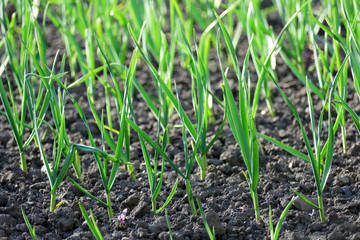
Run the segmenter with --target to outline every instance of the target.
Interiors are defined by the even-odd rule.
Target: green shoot
[[[36,226],[31,226],[31,225],[24,210],[22,209],[24,208],[21,208],[22,214],[28,229],[29,229],[30,234],[33,240],[36,240],[35,227]]]
[[[247,15],[246,28],[247,36],[250,43],[251,38],[252,40],[250,50],[257,74],[260,79],[261,72],[261,65],[257,58],[257,52],[260,55],[259,60],[263,62],[266,61],[266,57],[270,55],[271,68],[271,72],[276,73],[272,70],[276,68],[276,62],[275,55],[271,55],[272,48],[270,47],[274,45],[274,41],[271,36],[272,32],[268,31],[269,27],[267,22],[266,17],[261,14],[260,7],[261,1],[250,1]],[[269,112],[271,116],[275,116],[275,112],[271,98],[270,93],[270,89],[268,85],[268,77],[264,76],[263,90],[265,99]]]
[[[196,199],[198,207],[199,207],[199,210],[202,217],[203,222],[205,226],[207,232],[210,239],[210,240],[214,240],[216,239],[215,234],[215,230],[214,225],[212,229],[210,227],[207,222],[204,212],[199,200],[197,199]]]
[[[206,176],[207,161],[206,160],[206,153],[205,149],[207,149],[206,140],[206,135],[208,126],[209,116],[211,112],[211,101],[209,91],[209,82],[207,70],[205,69],[204,64],[199,52],[198,47],[196,44],[195,32],[194,37],[195,46],[197,51],[197,61],[195,58],[194,54],[191,49],[190,45],[185,36],[182,30],[183,41],[184,41],[191,59],[191,65],[192,87],[192,98],[194,110],[196,117],[197,127],[198,125],[197,131],[199,138],[200,144],[199,142],[200,160],[197,156],[196,159],[200,167],[200,175],[202,180],[205,180]]]
[[[165,210],[165,214],[168,227],[169,231],[170,240],[173,240],[173,238],[171,226],[170,220],[166,209]]]
[[[208,83],[202,83],[200,80],[200,74],[199,70],[201,66],[197,66],[198,69],[193,71],[197,71],[196,76],[198,80],[198,83],[201,89],[197,89],[199,96],[197,96],[197,100],[201,103],[197,106],[201,106],[198,111],[197,120],[200,124],[199,124],[196,132],[196,127],[194,127],[198,124],[193,124],[183,110],[179,101],[174,95],[168,83],[165,82],[163,78],[155,68],[148,58],[146,56],[139,44],[129,24],[129,31],[133,40],[140,52],[150,69],[156,83],[159,87],[168,100],[172,105],[179,115],[183,114],[184,125],[190,134],[194,141],[195,145],[198,145],[201,154],[202,160],[198,160],[202,167],[201,171],[206,172],[206,154],[207,152],[215,142],[219,136],[225,124],[226,117],[224,117],[223,122],[215,135],[208,145],[205,145],[205,139],[207,124],[207,117],[208,111],[203,110],[200,108],[207,108],[209,107],[207,103],[204,99],[209,95],[203,91],[207,90]],[[190,47],[188,43],[187,45],[190,52]],[[196,62],[193,56],[193,62]],[[186,38],[184,37],[184,41],[186,42]],[[206,176],[203,172],[202,176]],[[197,105],[197,102],[193,105]],[[193,96],[195,98],[194,93]]]
[[[24,122],[25,118],[21,117],[21,119],[19,119],[16,111],[13,111],[13,106],[14,108],[16,107],[15,103],[11,97],[9,102],[3,83],[3,81],[1,78],[0,85],[0,95],[3,105],[5,109],[5,115],[7,118],[9,122],[14,136],[19,149],[20,155],[20,161],[21,159],[20,165],[21,169],[25,172],[27,172],[27,167],[25,155],[25,151],[23,139],[23,135],[25,124]],[[23,107],[22,110],[21,116],[25,115],[25,107]],[[9,89],[11,92],[11,86],[10,81],[8,81],[9,85]],[[25,99],[23,98],[24,99],[23,106],[25,106]],[[26,96],[26,93],[23,95]]]
[[[12,94],[15,89],[13,85],[12,86],[6,71],[6,75],[9,91],[9,97],[7,96],[4,84],[2,78],[0,85],[0,95],[5,111],[4,115],[6,116],[9,122],[19,150],[20,156],[20,166],[23,171],[27,173],[27,165],[25,155],[26,148],[32,140],[32,137],[26,141],[23,139],[26,127],[33,128],[33,119],[30,115],[30,122],[26,123],[25,121],[27,114],[30,110],[28,93],[25,89],[25,74],[31,66],[29,66],[29,61],[27,52],[24,47],[31,48],[34,44],[34,25],[37,24],[32,13],[30,1],[24,1],[24,5],[19,9],[21,18],[21,25],[22,25],[20,38],[23,42],[19,52],[15,40],[16,15],[13,15],[10,21],[5,13],[5,1],[1,0],[0,12],[1,26],[1,32],[3,36],[3,40],[5,47],[4,60],[0,67],[0,75],[3,74],[8,64],[10,65],[15,79],[16,85],[20,95],[21,101],[19,106],[15,101]],[[43,93],[43,89],[40,87],[38,92],[40,97]]]
[[[75,106],[77,110],[87,129],[90,142],[92,146],[87,146],[77,145],[78,149],[80,146],[82,151],[93,153],[99,170],[103,185],[105,189],[106,197],[106,204],[102,201],[88,192],[88,191],[83,188],[73,180],[69,178],[71,182],[87,195],[96,200],[107,208],[108,210],[109,219],[113,217],[113,213],[112,209],[111,204],[110,192],[115,180],[117,169],[118,171],[119,164],[124,163],[128,165],[130,164],[128,161],[128,157],[120,151],[118,156],[113,157],[104,151],[100,150],[95,147],[95,143],[88,124],[84,113],[79,105],[71,95],[65,86],[58,80],[58,83],[66,92]],[[108,178],[107,174],[108,170],[107,161],[109,160],[115,163],[114,164],[111,174]],[[103,135],[105,133],[103,121],[102,119],[102,126],[101,131]],[[104,158],[103,163],[100,158],[100,157]]]
[[[305,74],[305,67],[303,53],[305,48],[306,38],[306,29],[308,26],[309,15],[308,12],[308,8],[310,8],[310,3],[309,5],[301,9],[297,16],[297,20],[293,21],[289,26],[286,31],[286,35],[288,39],[289,47],[284,44],[282,46],[282,54],[283,58],[292,63],[300,74]],[[282,0],[275,0],[274,3],[284,25],[305,1],[304,0],[300,1],[292,0],[288,1]]]
[[[308,101],[311,123],[311,128],[313,135],[314,152],[312,149],[307,135],[306,134],[305,129],[294,106],[277,84],[273,78],[272,79],[278,90],[283,97],[300,126],[305,145],[312,168],[317,191],[318,205],[314,205],[319,211],[321,221],[325,221],[325,216],[323,202],[323,194],[330,171],[333,156],[334,140],[334,129],[331,116],[331,104],[335,88],[345,65],[349,57],[347,56],[341,66],[332,84],[327,101],[328,105],[327,107],[328,115],[328,132],[327,145],[326,143],[322,151],[326,152],[326,158],[324,161],[320,145],[320,141],[321,131],[323,127],[323,118],[325,110],[325,106],[321,112],[321,113],[317,128],[315,122],[313,105],[310,90],[309,83],[306,84],[308,97]],[[289,152],[290,147],[283,148],[283,145],[277,145],[295,156],[299,156],[301,154],[293,154],[299,151],[293,149]],[[309,203],[304,196],[296,192],[294,193],[307,201]],[[278,143],[270,139],[272,138],[266,138],[276,145]]]
[[[341,1],[340,4],[341,11],[345,20],[343,25],[344,25],[347,33],[345,40],[340,34],[342,24],[340,24],[341,19],[338,10],[338,3],[335,1],[330,1],[328,6],[330,19],[325,16],[325,19],[329,27],[327,27],[320,22],[322,18],[318,20],[312,14],[311,16],[313,20],[325,33],[325,37],[328,36],[333,40],[333,44],[331,47],[334,56],[329,64],[327,60],[327,48],[324,53],[320,51],[321,60],[325,67],[326,71],[327,77],[331,79],[331,75],[335,70],[335,66],[340,72],[341,62],[341,58],[340,45],[346,54],[350,55],[350,68],[353,76],[355,89],[359,93],[358,77],[360,72],[360,66],[359,62],[360,58],[359,43],[357,36],[359,36],[358,30],[359,28],[357,23],[356,25],[356,16],[358,16],[358,11],[359,7],[357,3],[349,1]],[[341,131],[342,136],[343,152],[346,152],[347,148],[346,141],[346,135],[345,118],[344,114],[345,110],[343,104],[338,104],[347,98],[347,71],[345,71],[340,77],[337,89],[338,89],[338,93],[335,97],[336,102],[335,109],[337,112],[340,119]],[[326,47],[328,45],[326,40],[325,45]],[[325,81],[328,86],[329,84]]]
[[[249,59],[250,46],[244,61],[243,71],[241,75],[235,51],[230,38],[222,22],[215,12],[214,13],[218,19],[219,25],[227,47],[229,54],[231,54],[234,64],[236,73],[239,83],[239,110],[238,110],[228,81],[223,69],[220,56],[220,51],[219,32],[217,39],[217,51],[224,82],[223,87],[224,97],[226,102],[225,107],[228,114],[228,119],[231,129],[236,140],[240,147],[243,159],[244,162],[248,171],[248,176],[245,172],[244,174],[249,185],[254,207],[256,221],[260,220],[260,212],[258,200],[257,186],[259,179],[259,155],[258,144],[254,120],[251,115],[250,103],[250,98],[248,90],[247,82],[245,78]]]
[[[252,117],[255,118],[257,113],[258,104],[260,97],[260,93],[265,77],[265,76],[268,71],[266,71],[274,53],[283,42],[284,40],[284,34],[286,30],[289,26],[294,20],[303,8],[307,5],[309,1],[308,1],[302,5],[301,6],[287,22],[277,37],[274,42],[271,50],[263,63],[260,61],[256,60],[256,62],[260,62],[263,66],[261,70],[259,78],[256,87],[253,99],[252,110]],[[314,88],[312,83],[310,83],[310,86],[312,91],[316,91],[316,88]],[[317,91],[319,96],[322,96],[321,92]],[[303,78],[304,82],[307,80]]]
[[[102,240],[104,239],[98,227],[95,219],[91,209],[90,210],[90,218],[82,204],[79,201],[79,206],[83,216],[84,217],[87,224],[96,240]]]
[[[182,125],[182,138],[185,154],[185,159],[186,177],[185,182],[186,190],[191,210],[193,215],[196,216],[197,214],[195,205],[194,201],[191,187],[190,178],[194,160],[195,157],[196,159],[196,153],[199,146],[200,141],[196,140],[196,146],[192,145],[193,149],[193,153],[190,159],[188,145],[186,133],[186,130],[184,122],[184,112],[183,109],[180,113],[180,117]],[[176,83],[175,82],[175,86],[176,94],[179,106],[178,105],[179,109],[182,109],[181,103],[179,97],[179,95]],[[200,137],[200,135],[197,136]]]
[[[271,206],[269,206],[269,228],[271,240],[276,240],[279,238],[279,234],[283,223],[287,214],[287,213],[291,207],[292,204],[294,200],[294,196],[287,205],[283,211],[276,226],[275,231],[274,230],[272,220],[272,215]]]
[[[145,162],[146,166],[149,183],[150,187],[152,204],[152,209],[156,214],[162,211],[171,200],[176,190],[178,183],[178,179],[175,183],[170,194],[164,204],[159,208],[157,208],[157,200],[156,202],[157,197],[160,192],[162,185],[163,180],[164,164],[166,158],[173,164],[169,158],[162,156],[161,169],[160,176],[157,184],[157,167],[158,154],[165,155],[165,144],[161,148],[158,146],[159,142],[159,136],[160,136],[159,132],[160,126],[158,128],[157,139],[157,143],[153,142],[137,125],[135,115],[131,106],[131,114],[134,122],[130,122],[130,120],[126,119],[136,132],[138,133]],[[152,147],[157,146],[162,152],[156,152],[156,156],[154,157],[153,168],[152,166],[151,159],[145,144],[145,140],[149,143],[151,142]],[[169,131],[165,131],[166,134]],[[165,140],[167,137],[165,134]]]
[[[52,76],[63,90],[61,101],[59,106],[62,106],[58,113],[59,121],[60,125],[57,130],[52,129],[56,137],[54,143],[53,163],[51,167],[45,154],[40,137],[38,127],[35,123],[34,130],[36,143],[38,144],[40,151],[41,158],[46,168],[46,172],[51,186],[51,198],[50,211],[54,211],[61,204],[56,204],[56,191],[63,180],[70,166],[74,160],[74,155],[77,149],[81,151],[93,153],[99,165],[102,166],[99,158],[101,157],[114,162],[116,165],[124,162],[118,159],[121,157],[113,157],[105,152],[96,148],[88,125],[87,125],[85,116],[80,107],[68,91],[65,86],[58,77],[51,72]],[[75,105],[88,130],[89,137],[92,147],[79,144],[71,144],[66,152],[67,152],[66,157],[60,170],[59,168],[63,153],[66,146],[65,135],[66,137],[65,127],[64,98],[66,93]],[[33,88],[30,87],[30,83],[26,82],[28,88],[32,109],[32,114],[34,119],[37,119]],[[109,216],[112,216],[111,203],[109,197],[109,190],[107,193],[107,205],[109,212]],[[103,180],[105,172],[103,168],[101,172]],[[42,77],[37,75],[32,74],[33,76]],[[124,159],[123,154],[120,159]],[[47,86],[47,88],[51,90],[51,88]],[[57,98],[50,98],[54,100]],[[57,106],[55,103],[53,107]]]

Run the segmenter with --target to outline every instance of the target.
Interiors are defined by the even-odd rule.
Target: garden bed
[[[130,158],[135,171],[136,181],[132,181],[128,173],[121,166],[110,194],[114,213],[118,217],[126,207],[128,212],[123,228],[109,220],[107,209],[86,195],[65,178],[57,191],[57,200],[67,200],[54,211],[50,213],[50,185],[37,147],[33,142],[26,151],[28,174],[20,169],[19,151],[6,116],[0,116],[0,239],[29,239],[29,233],[21,211],[23,207],[30,222],[35,227],[37,239],[91,239],[92,235],[81,213],[78,203],[82,203],[86,210],[91,209],[104,239],[169,239],[169,231],[164,211],[158,214],[153,213],[148,177],[139,139],[135,131],[131,130]],[[207,177],[201,181],[199,167],[195,162],[190,180],[194,198],[201,202],[208,224],[214,227],[217,239],[269,239],[269,205],[272,209],[273,221],[277,222],[283,210],[294,195],[294,190],[316,201],[316,192],[311,164],[293,156],[269,142],[261,139],[263,153],[259,158],[259,182],[258,191],[261,219],[256,221],[248,184],[243,173],[246,169],[239,147],[228,124],[226,124],[219,138],[207,154]],[[326,221],[321,223],[318,211],[297,197],[286,216],[280,235],[282,239],[360,239],[360,157],[359,134],[350,116],[346,113],[346,120],[348,152],[343,154],[340,132],[335,133],[334,153],[331,172],[323,195]],[[163,184],[157,202],[164,203],[175,181],[179,179],[178,187],[171,201],[166,207],[174,239],[203,239],[208,237],[201,215],[193,216],[188,201],[185,183],[169,164],[165,163]],[[306,153],[299,125],[280,93],[272,85],[271,94],[277,116],[271,117],[262,96],[260,100],[256,122],[257,131],[276,139]],[[310,124],[306,88],[292,73],[281,58],[277,57],[276,71],[280,87],[294,104],[310,137]],[[103,200],[107,199],[93,154],[80,153],[80,157],[84,180],[81,185],[94,195]],[[90,145],[87,130],[71,100],[66,97],[66,131],[71,142]],[[190,74],[180,66],[180,58],[176,58],[172,79],[177,85],[181,103],[186,113],[194,118],[192,107]],[[158,123],[139,93],[135,89],[133,101],[138,126],[154,138]],[[169,129],[169,144],[166,151],[181,172],[185,172],[184,151],[181,128]],[[101,147],[102,136],[96,124],[88,104],[85,86],[81,85],[69,90],[84,111],[96,144]],[[212,92],[223,101],[221,85],[223,81],[215,49],[211,49],[209,65]],[[50,64],[58,48],[61,56],[64,52],[60,31],[50,23],[46,32]],[[142,59],[137,63],[136,78],[152,96],[156,96],[148,67]],[[215,124],[209,124],[207,135],[209,142],[216,133],[223,119],[224,109],[215,103],[213,109]],[[356,113],[360,111],[359,100],[349,73],[348,90],[348,103]],[[106,106],[102,84],[96,83],[96,110],[100,113]],[[241,67],[248,48],[248,40],[242,36],[238,45],[238,57]],[[50,133],[43,143],[45,153],[51,155],[53,148],[53,137]],[[314,111],[320,113],[322,106],[321,100],[314,96]],[[181,124],[179,116],[175,114],[169,119],[170,126]],[[236,75],[230,70],[228,74],[229,83],[237,86]],[[249,68],[252,79],[257,79],[253,64]],[[75,172],[71,167],[67,175],[76,180]],[[127,54],[126,64],[129,65],[131,55]],[[152,157],[155,152],[147,145]],[[114,108],[111,112],[115,117],[117,113]],[[51,122],[51,117],[47,116],[46,120]],[[68,65],[65,70],[70,71]]]

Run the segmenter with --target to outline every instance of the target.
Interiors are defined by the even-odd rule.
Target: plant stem
[[[20,153],[21,164],[20,165],[21,169],[25,172],[29,172],[27,170],[27,166],[26,162],[25,153],[26,152],[22,151]]]
[[[127,170],[130,175],[132,181],[136,181],[136,178],[133,166],[131,165],[127,165]]]
[[[189,180],[185,180],[186,182],[186,189],[189,201],[189,204],[193,215],[196,216],[197,216],[197,214],[195,205],[192,193],[190,182]]]
[[[265,98],[265,101],[268,108],[269,112],[272,117],[275,117],[276,116],[276,112],[275,112],[271,98]]]
[[[83,182],[83,178],[81,170],[81,165],[80,158],[77,150],[76,152],[75,150],[74,159],[73,165],[75,173],[80,182]]]
[[[50,212],[53,212],[55,210],[56,206],[56,193],[52,194],[51,195],[51,201],[50,208]]]
[[[257,221],[261,220],[260,219],[260,210],[259,206],[258,197],[257,190],[254,191],[250,189],[251,194],[254,207],[255,214],[256,220]]]
[[[156,212],[156,199],[153,199],[152,202],[152,209],[155,214]]]
[[[346,153],[347,151],[346,135],[346,129],[345,125],[341,125],[341,131],[342,139],[343,149],[343,153]]]
[[[324,211],[323,202],[322,195],[318,195],[318,204],[319,208],[320,220],[323,222],[325,222],[325,215]]]
[[[269,112],[272,117],[276,116],[276,113],[274,109],[270,94],[270,90],[268,85],[268,81],[269,80],[265,79],[264,84],[264,89],[265,101],[268,108]]]
[[[108,209],[108,214],[109,218],[113,218],[114,214],[113,216],[113,211],[111,205],[111,200],[110,193],[106,193],[106,196],[108,208],[107,211]]]
[[[207,164],[206,153],[202,153],[204,154],[201,154],[200,162],[200,166],[201,180],[205,180],[205,179],[207,175]]]

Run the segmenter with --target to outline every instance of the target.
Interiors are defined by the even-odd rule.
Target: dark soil
[[[132,133],[131,161],[133,161],[137,179],[134,183],[124,169],[120,170],[111,193],[113,207],[115,215],[120,215],[124,208],[129,208],[129,213],[124,227],[120,228],[109,221],[106,209],[74,187],[67,179],[56,192],[58,201],[64,198],[67,202],[51,213],[49,209],[50,203],[50,187],[45,173],[41,171],[42,163],[38,149],[33,144],[26,152],[29,173],[21,172],[19,165],[19,153],[8,122],[5,117],[0,116],[0,239],[29,239],[30,236],[21,213],[20,207],[24,209],[30,221],[35,227],[38,239],[91,239],[92,235],[81,214],[77,202],[81,202],[87,210],[92,210],[105,239],[169,239],[169,233],[164,212],[156,215],[152,212],[149,186],[139,141],[136,134]],[[238,147],[230,129],[227,125],[220,137],[208,154],[208,174],[205,181],[200,181],[198,167],[195,163],[191,181],[194,197],[199,199],[204,209],[209,225],[215,227],[217,239],[264,239],[268,237],[268,212],[271,204],[275,224],[284,208],[293,196],[292,189],[315,199],[315,187],[310,164],[293,157],[272,144],[262,140],[264,154],[260,158],[260,168],[259,199],[262,219],[256,223],[248,185],[242,172],[246,170]],[[360,239],[360,159],[359,134],[349,115],[346,117],[348,152],[343,154],[339,132],[336,137],[333,165],[324,194],[324,204],[326,211],[326,223],[319,222],[319,213],[297,198],[287,215],[281,233],[282,239]],[[260,102],[256,121],[258,131],[275,138],[302,151],[305,150],[299,126],[281,96],[273,89],[273,100],[277,116],[272,118],[266,109],[264,101]],[[184,182],[180,180],[175,196],[166,209],[170,218],[174,239],[208,239],[201,216],[192,216],[188,203]],[[306,126],[310,127],[305,88],[291,73],[279,58],[277,70],[281,87],[293,102]],[[105,200],[104,191],[93,155],[81,155],[84,178],[82,185],[94,195]],[[67,129],[72,143],[88,143],[86,130],[74,107],[69,100],[67,119]],[[141,128],[154,135],[157,123],[137,92],[135,94],[134,107]],[[173,81],[177,81],[184,107],[191,115],[190,77],[178,64],[175,68]],[[178,130],[170,130],[170,142],[167,151],[176,164],[184,171],[184,157],[181,134]],[[170,166],[166,164],[164,185],[157,202],[164,203],[175,181],[179,177]],[[221,86],[222,80],[216,57],[210,60],[212,87],[217,97],[222,98]],[[71,92],[84,109],[90,123],[93,116],[88,108],[84,89],[80,87]],[[137,69],[137,79],[151,91],[151,78],[142,60]],[[59,48],[59,33],[48,26],[53,41],[49,40],[49,56]],[[359,113],[359,101],[350,78],[349,81],[349,103]],[[209,128],[209,139],[215,134],[223,115],[222,109],[215,105],[214,111],[217,124]],[[101,85],[97,90],[99,112],[105,105],[102,89]],[[238,56],[241,63],[247,50],[247,42],[243,38]],[[93,124],[91,128],[94,136],[101,144],[101,137],[98,129]],[[43,144],[50,155],[52,150],[52,139]],[[317,111],[321,109],[321,102],[314,98]],[[229,79],[236,85],[235,77],[229,73]],[[179,119],[174,115],[171,123],[179,123]],[[68,175],[75,177],[72,168]],[[252,79],[257,80],[256,74],[252,73]]]

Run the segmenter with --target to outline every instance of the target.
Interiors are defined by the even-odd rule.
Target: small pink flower
[[[110,218],[110,221],[112,221],[116,223],[118,226],[119,222],[121,224],[120,227],[125,227],[125,223],[126,217],[128,213],[128,208],[125,208],[122,212],[118,217]]]

